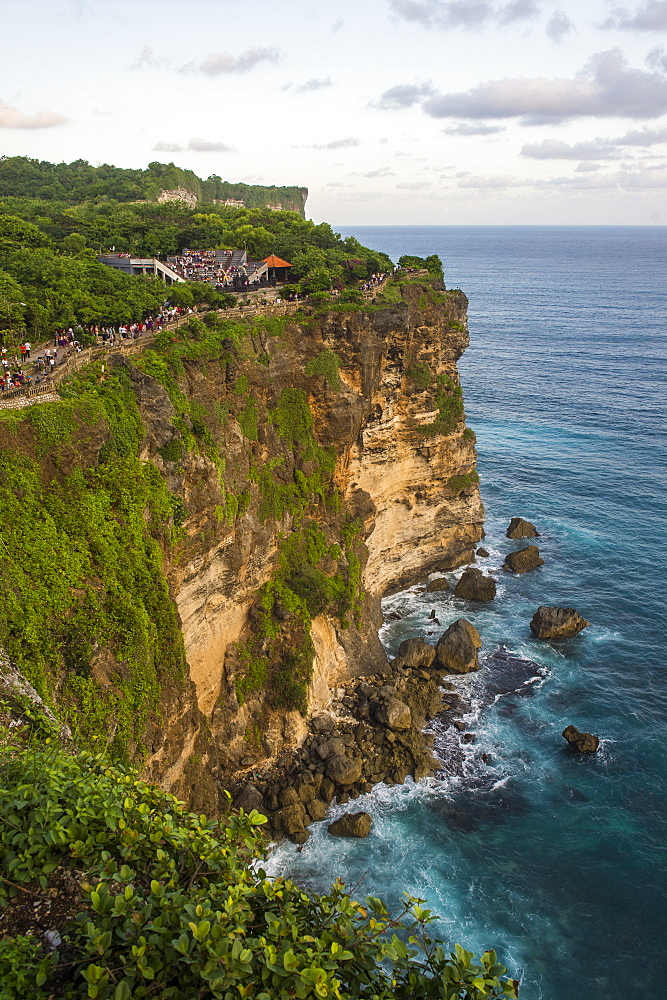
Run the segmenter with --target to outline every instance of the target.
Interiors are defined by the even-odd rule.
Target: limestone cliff
[[[128,357],[117,353],[69,393],[89,400],[83,417],[80,404],[67,443],[59,439],[56,459],[45,457],[34,440],[13,425],[0,444],[21,449],[58,480],[107,462],[114,429],[109,402],[97,422],[87,393],[104,393],[112,382],[126,388],[141,417],[135,457],[144,469],[157,469],[168,519],[159,528],[152,514],[145,513],[146,532],[160,543],[162,572],[169,589],[156,615],[154,649],[146,653],[158,685],[143,728],[144,773],[201,807],[215,808],[220,780],[298,745],[306,733],[305,715],[324,709],[341,683],[352,676],[382,672],[387,662],[377,637],[381,595],[424,578],[431,569],[450,569],[472,559],[484,518],[475,471],[474,436],[465,427],[456,363],[468,342],[465,295],[421,282],[394,282],[368,306],[341,304],[321,313],[284,318],[256,317],[245,323],[211,319],[177,335],[162,335],[153,347]],[[68,687],[67,670],[82,670],[90,693],[97,683],[116,706],[132,687],[132,654],[119,652],[111,630],[98,627],[74,669],[66,653],[44,682],[50,702],[66,720],[85,709],[81,685]],[[163,618],[171,601],[177,612],[186,665],[184,677],[161,668]],[[63,610],[70,640],[76,613]],[[115,728],[110,707],[105,725]],[[42,426],[33,417],[31,435]]]

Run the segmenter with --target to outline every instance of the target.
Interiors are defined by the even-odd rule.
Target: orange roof
[[[292,265],[273,254],[263,260],[269,267],[276,268],[291,267]]]

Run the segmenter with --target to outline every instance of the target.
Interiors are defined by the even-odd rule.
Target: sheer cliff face
[[[484,516],[476,483],[474,437],[465,427],[456,363],[467,343],[464,295],[405,281],[393,283],[369,306],[337,306],[316,316],[252,317],[238,322],[211,314],[181,330],[162,333],[151,346],[99,358],[64,387],[66,397],[2,421],[0,428],[0,515],[8,551],[26,552],[0,574],[0,641],[83,747],[105,745],[113,758],[143,765],[145,775],[205,810],[215,810],[221,780],[300,744],[309,712],[319,712],[349,676],[381,673],[388,665],[377,635],[381,595],[472,559]]]
[[[429,571],[450,569],[474,558],[474,544],[481,538],[484,512],[476,483],[474,436],[465,432],[456,363],[468,343],[464,294],[403,285],[401,301],[369,311],[332,311],[306,323],[290,322],[277,338],[256,323],[250,351],[237,351],[231,364],[186,365],[188,397],[205,408],[236,394],[236,412],[243,400],[253,400],[258,414],[256,440],[248,440],[241,428],[243,420],[227,419],[219,447],[225,459],[225,486],[211,460],[189,453],[178,472],[154,451],[170,422],[154,405],[141,404],[147,430],[146,453],[173,478],[172,487],[183,496],[188,515],[184,525],[188,540],[182,559],[169,568],[170,581],[181,621],[190,673],[202,722],[188,713],[187,697],[168,711],[178,720],[168,746],[162,741],[149,762],[149,774],[184,795],[193,776],[187,760],[197,758],[197,782],[206,773],[228,774],[298,744],[307,731],[302,712],[278,705],[261,685],[249,683],[249,662],[278,662],[304,641],[304,634],[277,603],[273,611],[280,639],[256,638],[262,597],[284,561],[284,543],[312,512],[333,547],[318,565],[328,578],[350,577],[358,563],[361,587],[356,614],[341,615],[329,607],[314,615],[307,629],[312,673],[308,678],[308,710],[315,713],[327,705],[338,684],[348,676],[381,670],[386,660],[377,638],[381,595],[423,579]],[[279,400],[295,389],[306,399],[318,448],[336,456],[331,472],[340,500],[332,506],[266,513],[266,501],[255,486],[266,468],[278,486],[288,487],[302,476],[313,476],[316,460],[282,433]],[[247,510],[230,522],[219,516],[225,495],[243,490],[248,497]],[[355,542],[340,554],[334,551],[350,522],[359,527]]]

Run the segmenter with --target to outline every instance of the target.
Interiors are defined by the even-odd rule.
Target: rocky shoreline
[[[456,728],[466,729],[460,718],[468,709],[448,678],[455,675],[439,658],[435,647],[421,639],[404,641],[399,654],[382,673],[353,679],[337,691],[337,695],[328,712],[310,720],[309,733],[300,749],[281,755],[267,770],[248,772],[229,786],[235,808],[256,809],[267,816],[266,832],[274,840],[286,837],[299,844],[307,841],[309,824],[323,819],[331,802],[345,803],[372,789],[377,783],[402,784],[409,775],[416,781],[438,770],[442,763],[433,754],[434,736],[423,731],[426,722],[437,716],[448,719]]]
[[[402,784],[410,775],[415,781],[453,764],[434,755],[435,734],[423,730],[427,723],[437,718],[439,728],[456,734],[458,745],[475,741],[462,718],[471,709],[452,682],[453,678],[479,669],[478,654],[482,644],[478,631],[463,617],[450,625],[435,646],[420,637],[402,641],[396,657],[380,672],[351,679],[339,687],[328,710],[309,719],[308,734],[299,748],[282,754],[265,769],[254,768],[234,777],[227,785],[235,809],[257,810],[267,816],[266,833],[273,841],[288,838],[299,845],[309,840],[309,824],[323,820],[331,803],[346,804],[380,784]],[[500,649],[486,659],[498,677],[486,685],[491,693],[500,694],[522,685],[541,668]],[[539,639],[572,636],[589,624],[572,609],[540,607],[529,626]],[[473,566],[465,570],[454,592],[473,601],[493,600],[496,584]],[[509,526],[508,537],[537,537],[535,526],[516,517]],[[510,568],[515,572],[525,572],[543,564],[536,546],[531,547],[529,564]],[[444,577],[428,585],[428,590],[449,589]],[[578,737],[589,736],[571,728]]]

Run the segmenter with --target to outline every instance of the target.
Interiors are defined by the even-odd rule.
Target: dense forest
[[[78,324],[122,323],[139,320],[159,309],[165,298],[165,287],[154,277],[130,277],[98,263],[96,255],[111,249],[139,256],[164,258],[188,249],[245,248],[251,258],[261,259],[273,253],[292,263],[290,291],[309,295],[353,288],[374,273],[392,268],[387,256],[364,247],[352,236],[343,240],[327,223],[316,225],[295,212],[256,208],[237,209],[221,205],[190,207],[181,201],[136,203],[111,197],[115,181],[105,188],[100,173],[91,187],[70,185],[69,198],[26,196],[30,177],[12,182],[8,166],[23,158],[0,161],[0,277],[0,330],[19,335],[25,330],[36,341],[57,327]],[[204,300],[214,307],[226,303],[209,285],[174,286],[168,293],[173,303],[187,306]],[[91,197],[91,191],[106,190],[103,201]],[[80,201],[74,201],[74,190],[80,190]],[[141,175],[147,172],[119,171]],[[92,171],[116,168],[88,168]]]
[[[111,200],[117,202],[156,201],[162,192],[181,188],[195,196],[201,205],[210,205],[229,199],[243,201],[246,208],[262,208],[280,204],[284,209],[296,211],[303,217],[307,195],[307,188],[292,186],[266,186],[227,182],[214,174],[203,180],[192,171],[177,167],[172,163],[151,162],[147,169],[126,169],[105,164],[93,166],[85,160],[56,164],[20,156],[0,158],[0,197],[11,196],[77,204],[83,201],[98,203]]]

